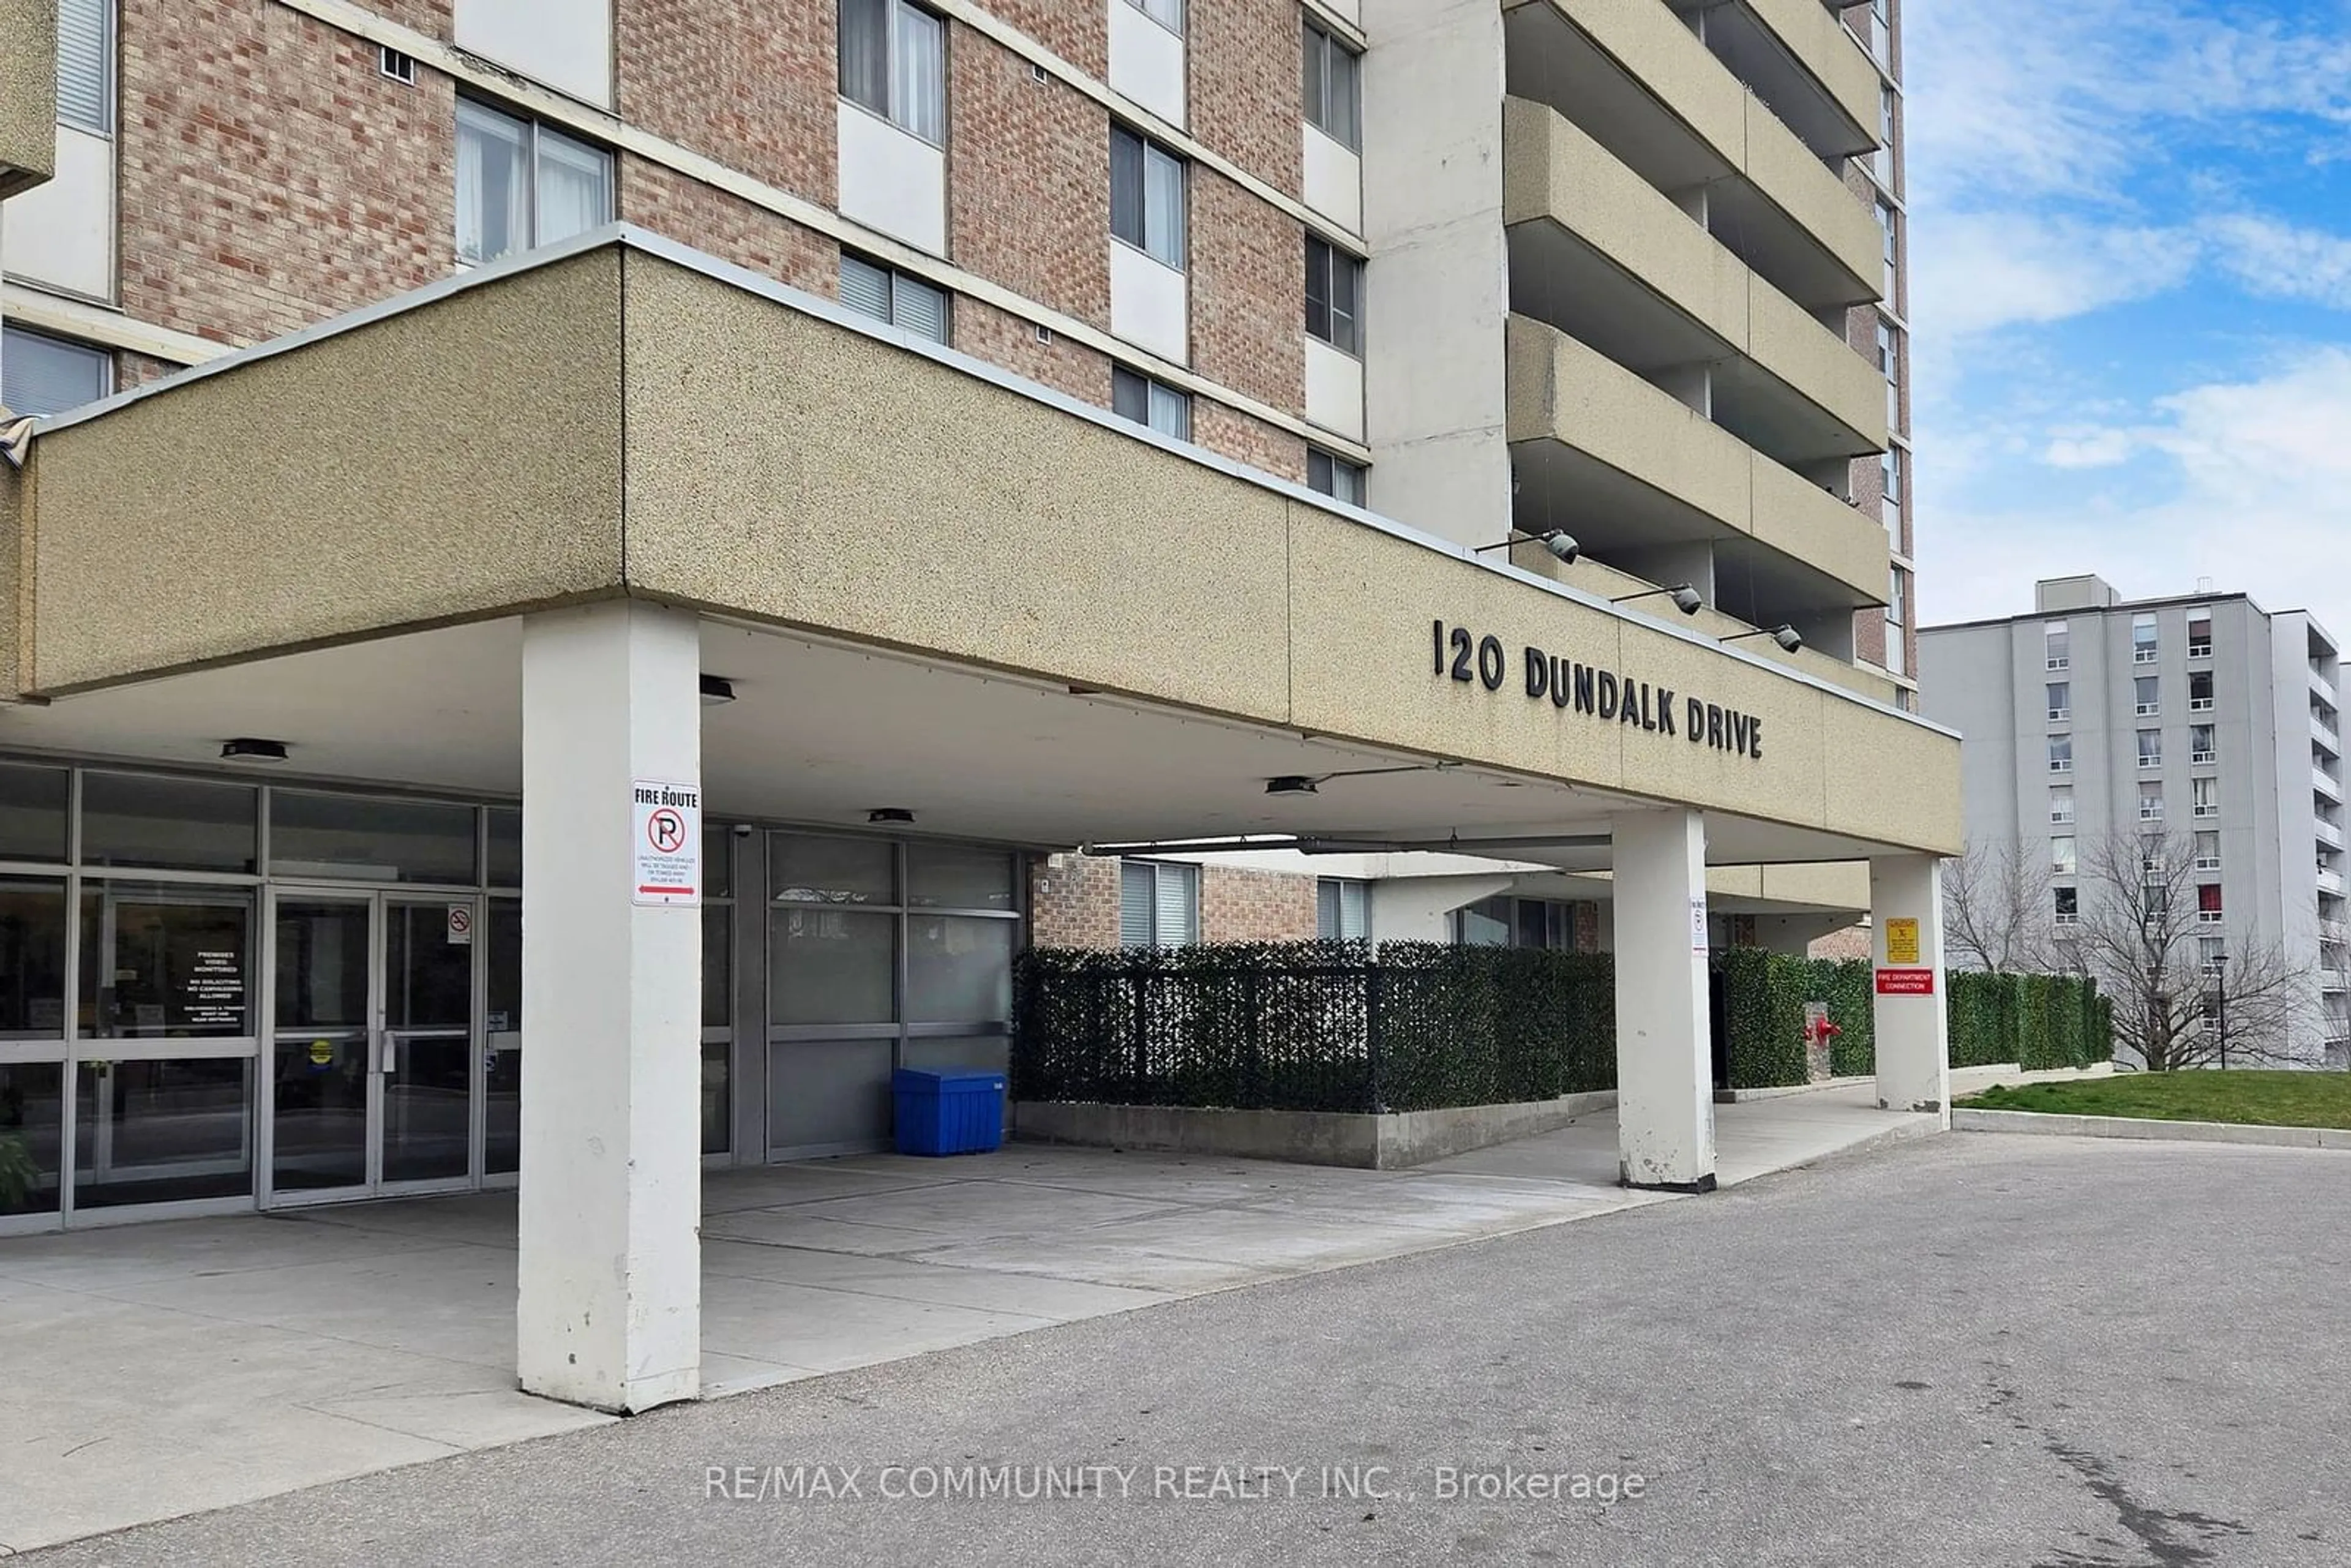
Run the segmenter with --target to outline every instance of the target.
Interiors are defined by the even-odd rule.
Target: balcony
[[[1708,408],[1717,423],[1792,468],[1842,461],[1883,450],[1886,438],[1883,375],[1876,365],[1763,279],[1691,217],[1563,116],[1541,104],[1513,98],[1505,103],[1504,220],[1509,231],[1512,308],[1557,327],[1636,373],[1667,374],[1706,366]]]
[[[1668,0],[1712,53],[1823,161],[1869,152],[1876,145],[1879,75],[1854,37],[1818,0]]]
[[[1750,622],[1771,624],[1825,609],[1882,604],[1888,586],[1884,531],[1864,514],[1769,459],[1647,381],[1552,327],[1513,314],[1507,327],[1508,433],[1522,514],[1573,533],[1593,558],[1654,580],[1674,582],[1695,575],[1660,559],[1700,546],[1711,550],[1718,582],[1737,584],[1751,601],[1724,606]]]
[[[2332,724],[2314,715],[2310,719],[2310,734],[2313,744],[2329,757],[2340,758],[2341,752],[2339,735]]]
[[[0,37],[7,41],[0,50],[0,200],[47,183],[55,173],[57,153],[57,0],[0,0]]]
[[[2345,892],[2345,879],[2340,872],[2321,867],[2316,873],[2316,887],[2319,894],[2331,896],[2342,896]]]
[[[2317,767],[2314,767],[2312,772],[2312,784],[2314,795],[2321,800],[2341,805],[2344,799],[2340,782],[2335,776]]]
[[[1622,0],[1505,0],[1506,92],[1565,113],[1641,179],[1698,219],[1748,266],[1807,311],[1868,302],[1883,292],[1882,240],[1874,213],[1693,34],[1667,5]],[[1873,88],[1867,124],[1876,118]]]
[[[2308,664],[2308,683],[2312,695],[2320,699],[2322,706],[2332,707],[2339,706],[2339,695],[2335,680],[2317,663]]]
[[[2342,828],[2323,819],[2314,821],[2314,834],[2317,842],[2338,851],[2345,848],[2345,837]]]

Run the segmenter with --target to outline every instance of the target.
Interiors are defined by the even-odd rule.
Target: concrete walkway
[[[406,1464],[603,1423],[606,1417],[524,1396],[514,1389],[515,1220],[511,1193],[133,1226],[0,1241],[0,1344],[7,1345],[7,1463],[0,1466],[0,1551],[18,1550]],[[1177,1299],[1543,1227],[1671,1199],[1615,1187],[1614,1115],[1604,1111],[1560,1131],[1408,1171],[1379,1172],[1025,1145],[952,1162],[876,1155],[713,1174],[704,1183],[704,1377],[711,1394],[737,1392]],[[1865,1088],[1717,1107],[1720,1177],[1728,1184],[1881,1141],[1933,1132],[1934,1117],[1879,1113]]]

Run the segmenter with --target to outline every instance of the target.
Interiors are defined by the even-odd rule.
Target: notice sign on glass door
[[[648,905],[698,905],[701,873],[701,811],[699,785],[638,779],[632,785],[632,903]]]

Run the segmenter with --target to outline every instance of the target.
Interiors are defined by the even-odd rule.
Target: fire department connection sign
[[[632,903],[643,905],[699,905],[700,899],[701,850],[700,789],[698,785],[639,779],[632,784]]]

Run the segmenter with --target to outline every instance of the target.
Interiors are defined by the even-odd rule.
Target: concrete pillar
[[[1871,861],[1872,945],[1878,990],[1874,999],[1877,1099],[1882,1108],[1938,1113],[1949,1125],[1949,1065],[1946,978],[1943,963],[1941,862],[1928,855],[1901,855]],[[1909,922],[1916,922],[1917,951],[1909,951]]]
[[[1665,810],[1622,815],[1612,821],[1620,1168],[1622,1181],[1629,1186],[1687,1192],[1711,1191],[1716,1184],[1708,986],[1703,817],[1695,811]]]
[[[607,1411],[636,1411],[697,1396],[700,1355],[699,1157],[700,913],[698,905],[637,903],[635,781],[700,786],[699,632],[695,615],[625,600],[527,617],[523,650],[523,1067],[519,1184],[518,1371],[526,1391]]]

